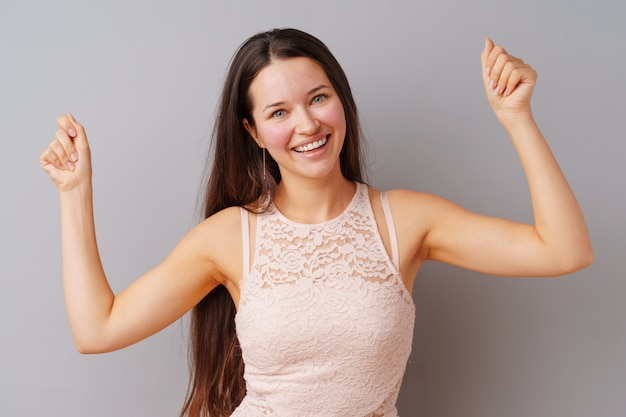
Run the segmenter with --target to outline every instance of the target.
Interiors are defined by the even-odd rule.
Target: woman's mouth
[[[328,136],[325,137],[319,140],[294,148],[295,151],[301,153],[309,152],[319,148],[323,146],[327,143],[328,140]]]

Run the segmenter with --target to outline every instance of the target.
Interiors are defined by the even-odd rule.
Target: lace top
[[[241,282],[240,300],[236,317],[237,332],[245,362],[246,397],[231,416],[318,416],[397,417],[396,401],[412,343],[415,307],[398,271],[397,242],[386,194],[381,195],[392,242],[394,263],[389,257],[378,232],[366,185],[358,184],[354,197],[343,213],[334,219],[320,224],[299,224],[284,217],[273,205],[264,213],[258,214],[254,263],[249,269],[249,240],[247,212],[242,209],[244,244],[244,276]]]

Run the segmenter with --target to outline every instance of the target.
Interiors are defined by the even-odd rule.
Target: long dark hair
[[[340,164],[343,176],[350,181],[363,182],[361,138],[357,110],[346,75],[328,48],[317,38],[296,29],[275,29],[254,35],[242,44],[232,59],[224,85],[213,133],[212,152],[207,166],[211,168],[204,185],[204,219],[225,208],[239,206],[255,212],[263,212],[274,195],[281,178],[277,163],[267,154],[264,168],[262,151],[243,126],[244,119],[254,126],[249,88],[256,75],[274,60],[308,56],[322,67],[342,102],[346,119],[346,136],[340,155]],[[190,346],[190,380],[188,392],[181,416],[198,417],[228,417],[245,396],[244,367],[234,321],[236,311],[235,306],[226,288],[220,285],[203,298],[194,308],[191,315]]]

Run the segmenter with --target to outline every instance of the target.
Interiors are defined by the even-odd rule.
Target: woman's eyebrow
[[[330,86],[323,84],[320,85],[310,90],[307,94],[309,95],[314,93],[320,90],[327,88],[331,88]]]

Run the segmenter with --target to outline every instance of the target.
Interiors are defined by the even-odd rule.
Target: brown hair
[[[242,44],[233,58],[225,81],[213,133],[212,156],[209,162],[210,172],[205,180],[203,213],[206,218],[227,207],[240,206],[255,212],[263,212],[274,195],[281,177],[278,165],[268,153],[266,157],[265,176],[262,151],[243,127],[243,118],[253,124],[251,102],[248,92],[250,85],[258,73],[274,60],[308,56],[322,67],[342,102],[346,119],[346,136],[340,155],[340,164],[343,176],[350,181],[363,182],[361,138],[357,110],[346,75],[328,48],[317,38],[296,29],[276,29],[254,35]],[[191,315],[190,346],[190,380],[188,392],[181,416],[198,417],[228,417],[245,396],[244,367],[234,322],[236,309],[227,289],[220,285],[204,297],[194,308]]]

